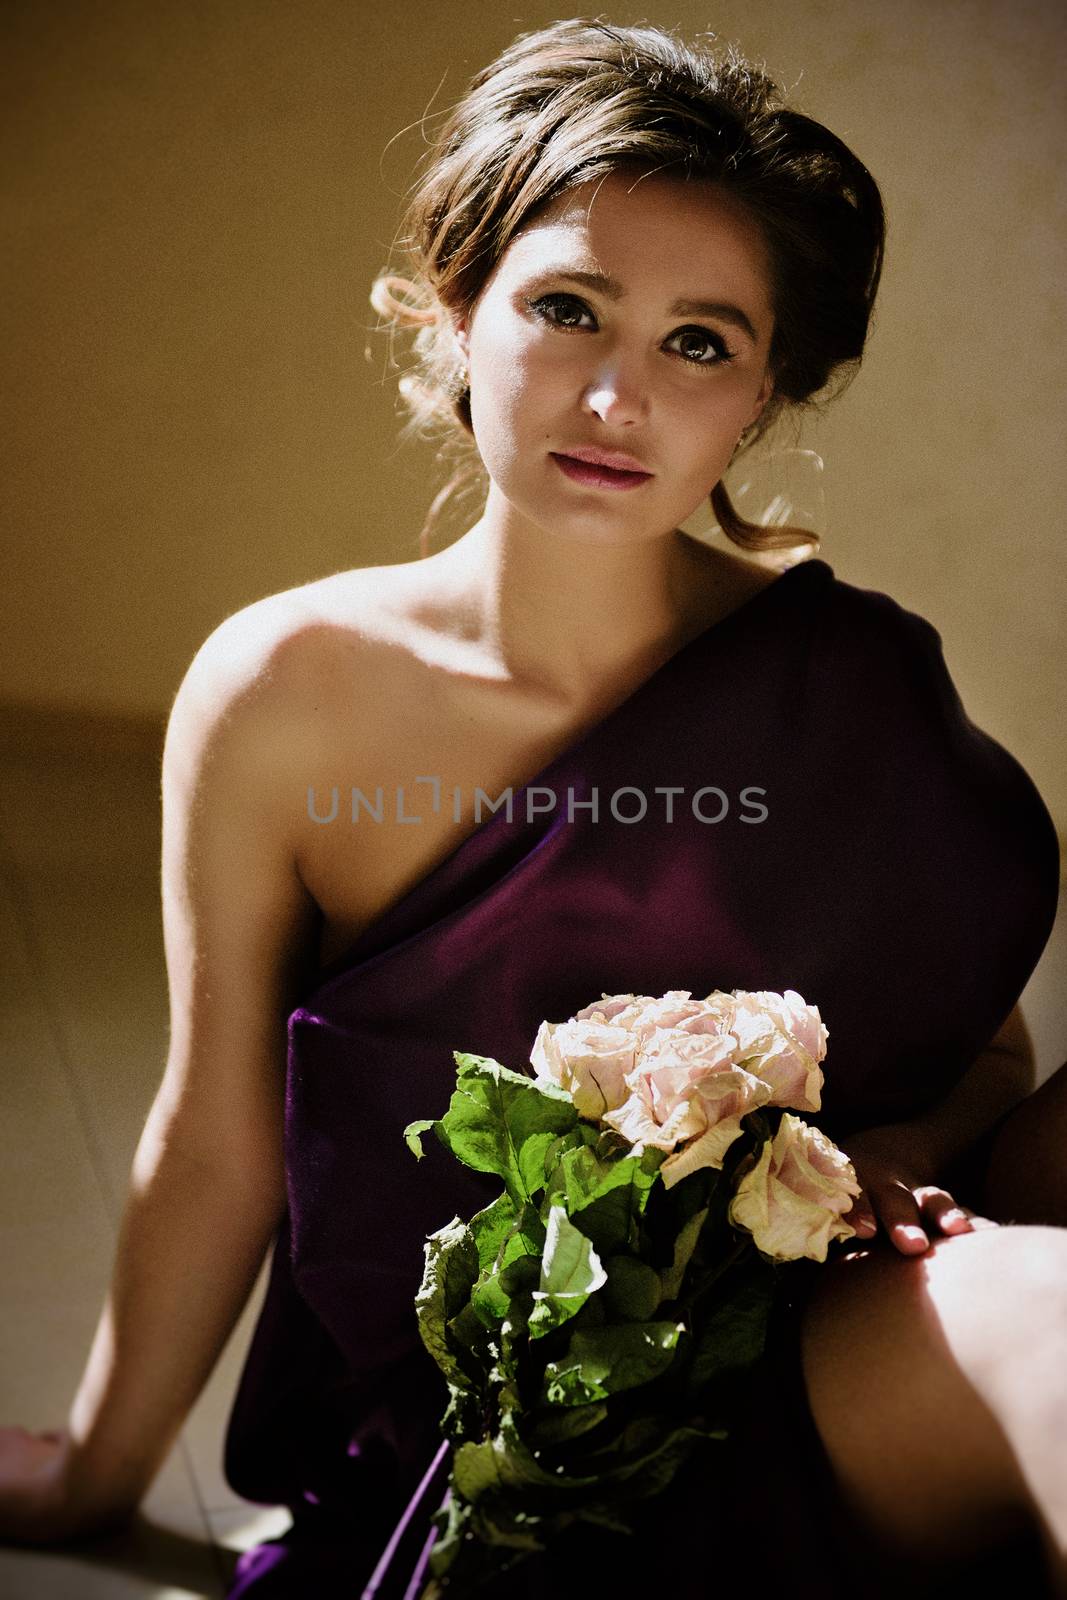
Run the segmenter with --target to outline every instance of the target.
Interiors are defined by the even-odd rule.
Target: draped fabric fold
[[[916,1115],[944,1095],[991,1039],[1026,985],[1055,921],[1060,859],[1049,812],[1023,767],[967,717],[944,663],[939,635],[926,621],[886,596],[842,582],[817,558],[789,569],[754,598],[692,640],[515,794],[511,817],[498,809],[323,971],[290,1018],[285,1126],[288,1208],[275,1245],[268,1290],[228,1425],[225,1471],[234,1491],[253,1501],[290,1505],[295,1526],[286,1539],[243,1556],[229,1596],[359,1595],[404,1600],[448,1481],[439,1423],[448,1398],[443,1379],[421,1344],[414,1309],[426,1237],[456,1216],[467,1218],[499,1193],[499,1181],[461,1167],[432,1138],[416,1162],[401,1134],[409,1120],[442,1115],[455,1082],[454,1049],[490,1056],[521,1070],[542,1019],[561,1021],[602,993],[794,988],[818,1006],[830,1032],[823,1108],[817,1120],[837,1140],[860,1128]],[[805,1403],[795,1337],[807,1268],[782,1306],[763,1382],[763,1408],[738,1444],[728,1517],[746,1517],[757,1499],[762,1557],[801,1595],[837,1593],[832,1574],[847,1557],[848,1529],[835,1506],[832,1477]],[[691,1472],[666,1526],[662,1506],[643,1524],[644,1536],[603,1536],[622,1582],[672,1547],[672,1587],[680,1600],[711,1592],[700,1554],[717,1511]],[[538,1565],[509,1592],[534,1596]],[[841,1566],[840,1592],[856,1593],[853,1569]]]

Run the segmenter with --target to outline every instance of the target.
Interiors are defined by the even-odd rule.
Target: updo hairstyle
[[[745,205],[761,228],[769,252],[774,327],[769,357],[775,387],[759,418],[742,436],[733,459],[759,441],[786,410],[822,409],[848,385],[860,365],[882,268],[886,225],[879,188],[863,163],[827,127],[786,105],[780,87],[733,46],[689,45],[656,26],[623,27],[580,17],[520,36],[474,78],[447,116],[413,185],[399,240],[410,256],[409,276],[386,272],[374,281],[370,302],[394,327],[415,328],[416,370],[401,377],[398,387],[411,414],[404,435],[444,439],[444,449],[466,458],[433,502],[420,538],[423,554],[447,500],[467,483],[488,481],[474,442],[469,396],[448,314],[467,316],[510,241],[556,196],[617,170],[668,171],[687,180],[710,180]],[[755,552],[805,543],[817,549],[818,535],[798,527],[765,528],[738,515],[721,480],[709,495],[717,523],[732,543]]]

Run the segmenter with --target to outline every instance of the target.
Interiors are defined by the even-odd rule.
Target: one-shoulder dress
[[[1002,1025],[1034,969],[1054,924],[1059,880],[1058,836],[1037,788],[1017,760],[966,716],[933,625],[884,594],[840,580],[822,558],[800,561],[681,649],[497,809],[330,965],[289,1018],[285,1129],[288,1205],[275,1239],[268,1287],[228,1423],[224,1471],[240,1497],[291,1509],[293,1528],[239,1558],[228,1600],[416,1600],[450,1464],[439,1424],[448,1399],[445,1381],[421,1342],[414,1308],[428,1234],[495,1199],[500,1181],[461,1166],[430,1136],[417,1162],[402,1135],[410,1120],[443,1115],[455,1082],[455,1049],[524,1069],[541,1019],[561,1022],[601,994],[795,989],[817,1006],[830,1033],[820,1125],[831,1138],[920,1114],[947,1093]],[[703,1490],[698,1467],[643,1509],[631,1538],[590,1529],[591,1543],[509,1577],[510,1595],[587,1593],[591,1569],[601,1593],[636,1594],[666,1581],[675,1600],[728,1592],[857,1597],[881,1592],[841,1503],[803,1392],[796,1317],[788,1306],[773,1323],[760,1406],[730,1446],[737,1462],[728,1489]]]

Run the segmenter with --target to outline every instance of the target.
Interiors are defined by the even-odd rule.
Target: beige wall
[[[2,483],[5,554],[0,699],[163,718],[192,653],[220,619],[254,598],[348,566],[414,558],[424,512],[440,480],[427,447],[397,448],[396,384],[366,291],[389,256],[403,194],[423,145],[415,119],[455,98],[467,77],[516,34],[568,13],[549,6],[364,5],[352,0],[186,0],[164,7],[119,0],[7,1],[1,21],[9,96],[3,109],[4,218],[3,357],[9,405]],[[1067,768],[1056,731],[1065,694],[1059,623],[1064,581],[1063,306],[1065,23],[1052,0],[723,0],[710,7],[680,1],[598,13],[624,24],[645,17],[692,33],[712,27],[767,63],[802,106],[849,140],[882,185],[890,216],[889,255],[868,360],[850,391],[800,438],[824,457],[824,555],[844,579],[887,591],[937,624],[968,712],[1024,761],[1062,826],[1067,820]]]

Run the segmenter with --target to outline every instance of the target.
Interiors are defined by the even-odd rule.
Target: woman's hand
[[[930,1248],[931,1236],[951,1236],[998,1224],[963,1207],[936,1181],[935,1162],[923,1139],[921,1123],[905,1122],[878,1126],[853,1135],[839,1144],[851,1161],[862,1190],[844,1219],[855,1228],[859,1242],[872,1238],[882,1227],[892,1245],[904,1255],[916,1255]]]
[[[19,1544],[49,1545],[122,1526],[132,1514],[129,1510],[88,1505],[72,1490],[69,1469],[70,1438],[65,1429],[33,1434],[23,1427],[0,1427],[0,1541]]]

